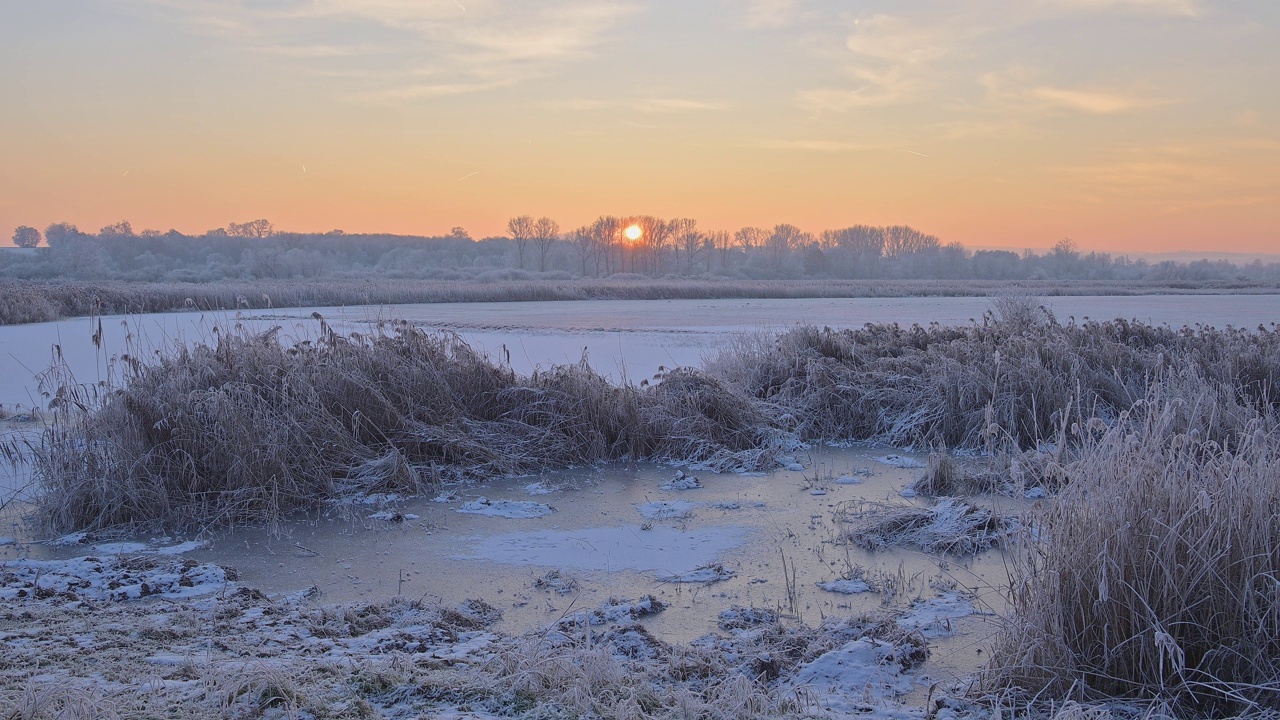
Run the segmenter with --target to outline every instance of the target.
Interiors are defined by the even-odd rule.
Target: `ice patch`
[[[902,629],[918,631],[927,638],[949,637],[955,634],[951,621],[972,615],[976,612],[969,597],[958,591],[949,591],[934,598],[913,603],[909,611],[897,619],[897,623]]]
[[[551,506],[530,501],[492,500],[481,497],[464,503],[462,507],[454,509],[457,513],[482,515],[515,519],[526,519],[543,517],[556,511]]]
[[[637,511],[644,517],[651,520],[672,519],[685,519],[691,517],[694,503],[686,501],[660,501],[642,504],[637,506]]]
[[[194,540],[167,546],[159,546],[147,543],[126,541],[110,543],[96,543],[91,547],[95,552],[106,555],[148,554],[169,555],[177,555],[203,548],[207,542]]]
[[[912,469],[926,467],[923,463],[915,459],[895,454],[892,454],[875,458],[876,461],[889,466],[902,469]]]
[[[709,583],[727,580],[737,575],[736,571],[725,567],[719,563],[711,563],[686,572],[663,575],[658,578],[660,582],[671,583]]]
[[[723,553],[739,546],[745,541],[749,531],[742,527],[711,526],[685,531],[670,527],[655,527],[645,532],[635,526],[624,526],[562,531],[520,532],[474,538],[464,553],[453,557],[460,559],[481,559],[498,563],[541,566],[558,569],[617,571],[624,570],[673,574],[713,562]]]
[[[859,594],[873,591],[871,587],[865,580],[856,579],[841,579],[837,580],[820,582],[816,583],[817,587],[823,590],[830,592],[844,594]]]
[[[367,517],[371,520],[378,520],[392,522],[403,522],[420,519],[418,515],[410,513],[404,513],[396,511],[379,511]]]

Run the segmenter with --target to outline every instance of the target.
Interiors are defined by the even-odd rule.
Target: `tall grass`
[[[221,333],[215,342],[184,349],[151,365],[126,357],[127,379],[96,402],[71,396],[56,404],[55,421],[35,454],[35,470],[45,483],[45,515],[54,528],[99,528],[134,524],[197,525],[267,520],[322,499],[360,492],[414,491],[441,479],[484,478],[617,459],[673,458],[714,467],[759,469],[774,461],[767,451],[779,437],[763,408],[737,397],[716,379],[691,370],[678,371],[657,387],[614,386],[582,363],[522,377],[476,353],[454,334],[428,334],[403,323],[372,335],[344,337],[330,331],[322,322],[320,338],[285,348],[272,334]]]
[[[1196,429],[1183,433],[1186,398],[1155,397],[1138,409],[1133,423],[1124,423],[1086,442],[1072,468],[1076,480],[1046,509],[1013,554],[1012,589],[1013,617],[985,675],[988,684],[1058,698],[1091,699],[1120,697],[1162,701],[1180,710],[1217,716],[1259,710],[1280,711],[1280,441],[1260,419],[1228,446],[1207,439]]]
[[[791,428],[806,440],[867,439],[894,444],[994,450],[1026,449],[1058,441],[1065,429],[1094,418],[1109,427],[1160,379],[1195,401],[1182,406],[1180,430],[1198,429],[1208,439],[1222,442],[1236,434],[1260,412],[1272,412],[1280,401],[1280,329],[1173,329],[1120,320],[1077,325],[1009,323],[989,320],[969,327],[870,325],[856,331],[801,327],[776,335],[749,335],[707,362],[706,369],[750,397],[780,408],[792,421]]]

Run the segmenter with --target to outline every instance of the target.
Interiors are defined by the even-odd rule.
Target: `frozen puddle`
[[[691,531],[662,527],[645,530],[635,526],[589,528],[580,530],[519,532],[474,539],[466,552],[454,557],[466,560],[484,560],[504,564],[541,566],[586,571],[606,571],[629,570],[659,574],[664,577],[679,576],[709,565],[724,553],[743,544],[749,533],[742,527],[710,526]]]

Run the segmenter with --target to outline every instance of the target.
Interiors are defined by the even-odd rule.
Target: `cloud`
[[[601,99],[583,99],[555,102],[553,106],[562,109],[578,111],[597,111],[604,110],[654,114],[674,114],[696,112],[711,112],[727,110],[732,106],[723,102],[670,97],[646,96],[642,97],[603,100]]]
[[[1040,86],[1029,90],[1030,96],[1044,101],[1051,106],[1064,109],[1103,115],[1130,112],[1150,108],[1167,103],[1157,99],[1137,97],[1109,92]]]
[[[746,4],[744,22],[748,28],[757,29],[786,27],[795,21],[800,0],[748,0]]]
[[[822,140],[773,140],[760,142],[757,147],[775,150],[791,150],[824,153],[841,153],[856,152],[879,149],[875,147],[863,144],[840,141]]]
[[[231,3],[208,0],[131,0],[134,6],[155,12],[238,49],[260,52],[293,61],[300,70],[315,72],[314,63],[323,63],[323,73],[333,78],[335,71],[362,75],[382,87],[361,90],[354,96],[407,99],[436,97],[482,91],[553,74],[573,63],[592,57],[637,7],[619,2],[591,2],[587,0],[545,0],[535,3],[508,4],[492,0],[425,2],[421,0],[289,0],[277,3]],[[431,83],[421,83],[424,76],[433,78]],[[360,37],[359,43],[342,41]]]

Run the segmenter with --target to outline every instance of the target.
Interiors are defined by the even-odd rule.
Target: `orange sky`
[[[64,0],[0,5],[0,158],[0,239],[17,226],[69,221],[88,231],[127,218],[135,227],[194,232],[265,216],[282,229],[442,234],[459,224],[476,237],[501,233],[513,214],[549,215],[569,229],[605,213],[695,217],[706,230],[789,222],[811,231],[854,224],[907,224],[968,246],[1046,247],[1067,236],[1083,248],[1118,252],[1203,251],[1280,253],[1280,2],[1186,0],[904,0],[855,3],[811,0],[701,0],[693,2],[410,0]]]

